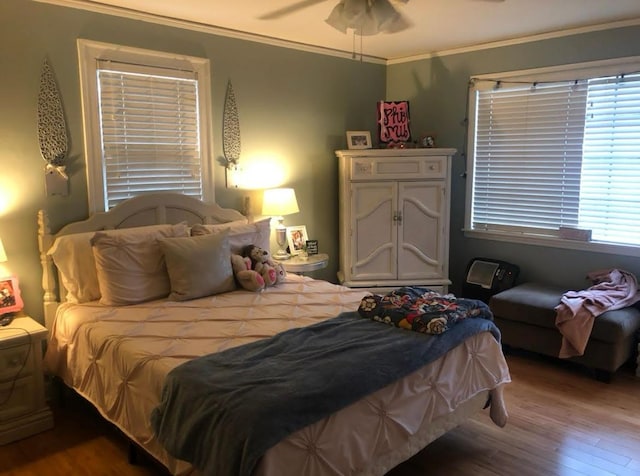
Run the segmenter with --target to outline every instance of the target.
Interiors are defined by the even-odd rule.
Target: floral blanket
[[[461,320],[471,317],[493,320],[493,316],[487,304],[481,301],[473,299],[458,298],[451,294],[443,295],[426,287],[410,286],[397,289],[383,296],[377,295],[368,296],[362,299],[358,311],[360,316],[402,328],[433,335],[441,334]]]

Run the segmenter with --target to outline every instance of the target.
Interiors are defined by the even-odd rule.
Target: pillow
[[[229,230],[229,238],[231,253],[240,254],[244,246],[251,244],[258,246],[266,250],[270,249],[270,217],[253,223],[245,224],[237,224],[237,222],[232,222],[224,224],[208,225],[197,224],[192,227],[191,232],[192,236],[197,236],[206,234],[217,233],[227,229]]]
[[[162,238],[188,236],[188,226],[184,223],[176,225],[169,225],[158,227],[143,227],[131,229],[96,232],[91,240],[100,292],[100,304],[115,306],[132,304],[166,297],[170,291],[170,284],[162,251],[159,242]]]
[[[192,237],[168,238],[160,241],[160,246],[164,254],[171,287],[170,299],[181,301],[232,291],[236,289],[231,262],[231,256],[228,231],[218,233]]]
[[[88,232],[65,235],[58,237],[47,253],[53,260],[60,274],[62,284],[67,291],[66,300],[73,303],[80,303],[98,300],[101,296],[91,242],[95,232]],[[111,230],[106,233],[117,235],[121,234],[138,233],[140,229],[150,233],[160,230],[171,230],[175,225],[163,224],[149,226]],[[184,224],[179,225],[184,228],[183,234],[187,234],[187,230]]]

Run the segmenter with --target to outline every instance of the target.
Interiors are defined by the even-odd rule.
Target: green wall
[[[285,185],[295,187],[301,212],[286,219],[285,224],[306,224],[310,238],[319,239],[320,251],[330,253],[331,260],[328,268],[316,274],[320,278],[335,280],[338,259],[337,162],[332,151],[346,147],[345,130],[375,129],[374,103],[385,96],[385,66],[273,46],[25,0],[1,0],[0,5],[0,99],[0,234],[9,258],[8,269],[20,279],[26,312],[42,322],[41,268],[38,250],[36,217],[38,209],[46,209],[50,214],[52,232],[66,222],[86,218],[88,214],[80,89],[77,61],[76,40],[80,38],[209,58],[211,62],[214,151],[216,199],[221,205],[241,209],[245,195],[253,195],[253,205],[259,202],[258,193],[224,188],[224,170],[217,161],[222,155],[222,111],[227,82],[231,79],[238,104],[242,143],[242,158],[275,155],[287,166]],[[46,197],[44,186],[44,162],[39,153],[36,122],[37,100],[40,71],[45,57],[50,61],[61,93],[70,139],[69,170],[69,196]]]
[[[451,275],[454,283],[452,291],[459,292],[468,261],[474,257],[499,258],[518,264],[521,268],[521,280],[535,280],[578,288],[588,285],[584,278],[589,271],[613,267],[624,268],[640,276],[640,259],[621,255],[585,252],[540,246],[512,244],[487,240],[465,238],[463,232],[465,204],[465,152],[467,88],[470,75],[517,70],[640,55],[640,27],[623,28],[533,42],[505,47],[488,49],[392,65],[387,68],[387,100],[410,100],[412,132],[417,135],[424,131],[436,131],[439,146],[456,148],[458,152],[453,161],[450,261]]]

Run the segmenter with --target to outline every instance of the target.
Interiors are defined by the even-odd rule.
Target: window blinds
[[[161,191],[174,191],[202,199],[202,176],[198,106],[198,83],[195,73],[110,62],[106,62],[98,67],[99,108],[105,189],[106,210],[124,200],[141,193]]]
[[[476,122],[472,225],[474,229],[511,229],[523,227],[534,234],[536,229],[556,229],[561,226],[577,226],[583,139],[587,90],[586,83],[557,83],[559,84],[521,85],[476,92]]]
[[[610,243],[640,245],[640,222],[637,211],[640,205],[640,73],[622,76],[599,78],[573,82],[513,85],[475,92],[476,110],[475,125],[471,224],[473,229],[520,234],[534,234],[557,236],[559,227],[571,227],[592,230],[592,240]]]

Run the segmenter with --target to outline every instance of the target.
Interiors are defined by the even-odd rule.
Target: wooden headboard
[[[70,234],[112,229],[127,228],[160,224],[174,224],[186,221],[190,226],[197,223],[206,224],[218,224],[247,218],[236,210],[223,208],[214,203],[208,204],[191,197],[175,193],[151,193],[132,198],[118,205],[109,211],[96,213],[85,220],[67,224],[56,233],[51,233],[48,216],[45,210],[38,211],[38,239],[43,275],[42,282],[44,293],[44,306],[45,324],[48,329],[53,321],[58,306],[64,299],[66,293],[63,289],[54,262],[47,252],[58,236]]]

